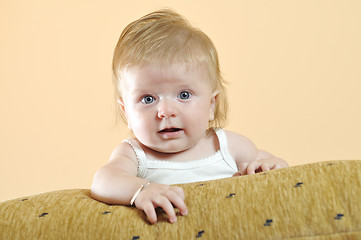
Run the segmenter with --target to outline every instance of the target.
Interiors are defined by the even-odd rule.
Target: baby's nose
[[[172,104],[172,100],[168,99],[164,99],[160,101],[158,105],[158,117],[162,119],[163,118],[169,118],[174,117],[177,115],[176,112],[176,108],[174,104],[173,102]]]

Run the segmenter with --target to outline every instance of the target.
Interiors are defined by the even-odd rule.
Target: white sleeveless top
[[[152,160],[147,158],[143,150],[134,139],[127,139],[123,141],[126,142],[132,147],[136,155],[138,162],[138,177],[149,180],[151,182],[166,184],[170,185],[173,184],[178,184],[211,180],[230,177],[236,172],[238,171],[235,161],[230,154],[228,148],[227,136],[223,129],[218,128],[214,130],[219,141],[220,150],[210,156],[201,159],[184,162],[177,162],[161,160]]]

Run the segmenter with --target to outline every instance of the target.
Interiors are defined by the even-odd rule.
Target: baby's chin
[[[153,151],[156,155],[167,154],[165,155],[177,154],[185,151],[189,149],[191,147],[187,146],[179,146],[179,144],[174,144],[174,146],[153,146],[147,145],[142,143],[143,145],[151,151]]]
[[[180,147],[173,148],[169,147],[171,148],[165,148],[151,147],[147,147],[150,149],[154,151],[155,152],[162,154],[175,154],[180,153],[185,151],[190,148],[178,148]]]

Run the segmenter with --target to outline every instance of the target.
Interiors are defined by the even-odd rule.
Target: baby
[[[162,208],[168,216],[170,222],[174,223],[177,219],[174,207],[178,208],[181,215],[186,215],[188,211],[184,202],[185,198],[183,188],[171,185],[176,184],[211,180],[271,170],[288,166],[285,161],[259,149],[246,137],[222,129],[226,121],[227,103],[224,82],[221,76],[217,53],[212,41],[201,31],[193,27],[181,15],[169,10],[162,10],[147,15],[129,24],[123,31],[114,52],[113,69],[116,98],[122,116],[135,136],[124,141],[117,146],[111,155],[108,163],[96,172],[90,193],[94,199],[110,204],[133,205],[144,211],[147,217],[152,224],[157,222],[156,207]]]

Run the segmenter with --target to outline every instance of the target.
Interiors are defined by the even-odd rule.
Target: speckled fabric
[[[188,216],[179,216],[177,223],[168,224],[166,214],[159,209],[158,214],[160,222],[155,225],[149,225],[143,212],[133,207],[104,204],[92,199],[88,189],[78,189],[57,191],[0,202],[0,240],[33,239],[127,239],[131,240],[186,239],[338,239],[361,239],[361,161],[333,161],[316,163],[276,170],[266,173],[179,185],[184,188],[189,212]]]

